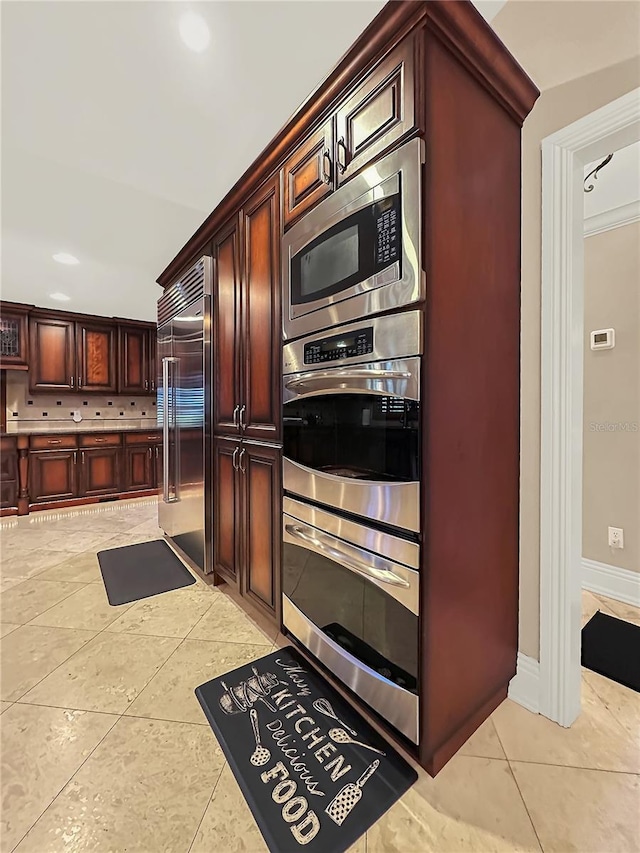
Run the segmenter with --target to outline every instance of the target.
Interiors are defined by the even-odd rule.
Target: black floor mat
[[[640,626],[610,616],[598,611],[585,626],[582,630],[582,652],[581,661],[583,666],[636,691],[640,693]]]
[[[293,647],[286,647],[201,685],[195,691],[271,853],[290,853],[298,850],[313,853],[344,853],[418,778],[409,764],[339,695],[321,675],[312,669]]]
[[[183,587],[195,583],[195,579],[164,540],[154,540],[148,542],[101,551],[97,554],[109,603],[114,606],[131,602]]]

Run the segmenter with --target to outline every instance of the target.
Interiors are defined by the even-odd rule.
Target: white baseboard
[[[538,661],[519,652],[517,659],[517,671],[509,686],[508,697],[534,713],[539,713],[539,670],[540,666]]]
[[[629,570],[613,566],[589,559],[582,558],[582,584],[583,588],[596,593],[640,608],[640,574]]]

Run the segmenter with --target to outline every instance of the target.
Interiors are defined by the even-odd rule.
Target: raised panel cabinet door
[[[214,415],[214,431],[239,433],[239,412],[241,404],[240,375],[241,344],[240,335],[240,295],[241,281],[240,258],[240,217],[236,215],[213,240],[214,273],[213,314]]]
[[[243,434],[248,437],[273,441],[279,440],[281,415],[280,396],[281,352],[281,307],[279,205],[279,183],[277,177],[255,194],[244,210],[244,260],[242,292],[243,396],[240,422]]]
[[[213,439],[213,555],[214,571],[233,583],[238,583],[238,545],[241,534],[239,527],[241,518],[240,509],[240,496],[238,486],[238,460],[241,449],[240,441],[231,439]]]
[[[116,329],[115,325],[86,322],[76,324],[77,361],[78,373],[77,391],[98,391],[115,392],[117,388],[116,363]]]
[[[157,392],[157,379],[159,367],[157,363],[157,329],[151,329],[147,331],[148,339],[148,353],[149,351],[148,367],[149,392],[155,395]]]
[[[117,494],[120,490],[120,465],[121,449],[117,447],[102,447],[104,448],[88,449],[79,451],[80,472],[79,483],[79,492],[81,496],[95,496],[111,494]]]
[[[156,462],[156,447],[142,445],[128,446],[124,451],[123,489],[127,491],[140,490],[149,490],[154,488],[155,480],[154,470]]]
[[[30,503],[35,503],[67,499],[77,497],[77,451],[71,450],[61,451],[38,451],[29,453],[29,497]]]
[[[120,393],[145,394],[150,393],[149,342],[149,331],[144,328],[119,326],[118,331],[118,389]]]
[[[75,391],[76,378],[75,323],[64,319],[32,316],[29,320],[30,340],[30,355],[29,385],[31,391]]]
[[[333,148],[333,129],[332,118],[306,138],[286,162],[282,168],[284,198],[283,215],[285,228],[303,213],[307,211],[333,190],[334,177]]]
[[[243,443],[238,462],[243,494],[243,566],[242,593],[279,620],[280,616],[282,511],[281,506],[281,483],[282,453],[280,447],[248,443]]]
[[[335,148],[337,183],[341,184],[397,141],[415,126],[414,77],[414,37],[408,37],[367,76],[363,82],[337,112],[336,121],[336,144]]]

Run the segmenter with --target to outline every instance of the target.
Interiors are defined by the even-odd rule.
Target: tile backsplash
[[[156,401],[154,396],[108,395],[73,393],[44,393],[30,394],[28,386],[28,372],[7,370],[7,433],[55,430],[94,430],[155,427],[157,422]]]

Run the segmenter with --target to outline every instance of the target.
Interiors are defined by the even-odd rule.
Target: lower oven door
[[[418,744],[418,601],[419,597],[418,546],[286,498],[283,525],[283,621],[286,628],[341,681],[411,741]],[[391,557],[396,551],[416,568],[398,562]],[[377,545],[376,552],[362,546]]]

